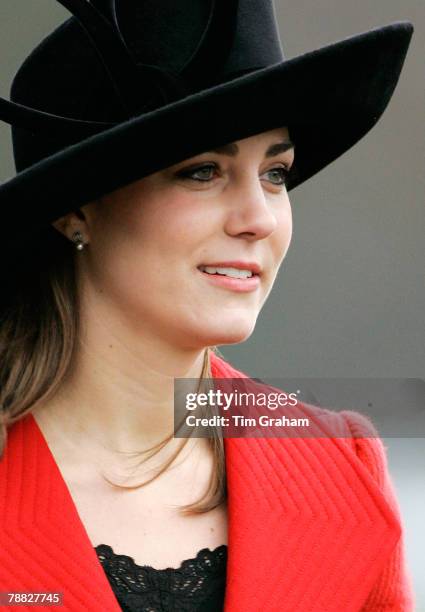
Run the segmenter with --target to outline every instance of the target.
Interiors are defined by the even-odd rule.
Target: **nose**
[[[276,193],[272,194],[265,192],[257,173],[255,177],[246,175],[238,181],[235,180],[234,186],[229,192],[229,196],[230,202],[226,219],[225,228],[226,232],[230,235],[241,235],[246,238],[250,238],[254,240],[263,239],[270,235],[276,228],[278,224],[278,220],[276,214],[276,207],[284,204],[280,201],[285,195]]]

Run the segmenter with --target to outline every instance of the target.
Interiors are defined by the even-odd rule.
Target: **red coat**
[[[226,587],[225,612],[334,612],[397,611],[410,612],[414,610],[411,582],[405,567],[401,518],[387,469],[385,451],[380,438],[352,438],[352,431],[370,433],[371,423],[358,413],[347,411],[332,414],[343,437],[310,439],[296,438],[225,438],[228,497],[228,563]],[[10,427],[7,446],[0,465],[0,591],[63,592],[65,611],[116,611],[120,608],[75,507],[73,500],[35,419],[29,414]],[[212,369],[214,378],[234,378],[247,376],[213,354]],[[31,611],[33,607],[20,606],[6,609]]]

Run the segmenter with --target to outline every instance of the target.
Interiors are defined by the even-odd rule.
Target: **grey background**
[[[424,57],[425,53],[425,6],[423,0],[368,0],[298,0],[292,3],[275,0],[285,55],[289,58],[351,35],[394,21],[407,19],[413,22],[415,31],[398,87],[384,115],[370,133],[350,151],[289,195],[293,207],[294,233],[292,243],[269,299],[259,317],[255,332],[247,342],[239,345],[221,347],[223,354],[237,367],[255,377],[396,377],[425,378],[425,253],[424,243],[425,221],[424,183],[425,115]],[[385,438],[391,474],[395,483],[405,524],[405,540],[419,611],[425,611],[425,583],[423,579],[425,495],[424,485],[425,457],[423,439]],[[53,0],[2,0],[0,7],[0,95],[8,97],[11,80],[20,63],[39,40],[69,14]],[[14,175],[8,126],[0,125],[0,181]]]

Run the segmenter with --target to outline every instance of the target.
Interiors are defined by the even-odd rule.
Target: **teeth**
[[[208,266],[201,266],[201,270],[202,270],[210,274],[216,274],[216,273],[227,276],[237,278],[248,278],[254,275],[251,270],[243,270],[230,267],[226,268],[219,268]]]

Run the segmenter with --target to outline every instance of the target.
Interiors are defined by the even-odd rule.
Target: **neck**
[[[84,322],[81,335],[71,369],[57,392],[41,406],[33,411],[38,421],[55,430],[81,448],[91,446],[96,448],[102,446],[109,451],[138,451],[159,442],[174,432],[174,378],[200,378],[204,364],[205,348],[182,349],[167,343],[160,338],[152,336],[144,329],[138,334],[116,321],[107,320],[98,314],[95,318]],[[182,440],[172,440],[180,446]]]

